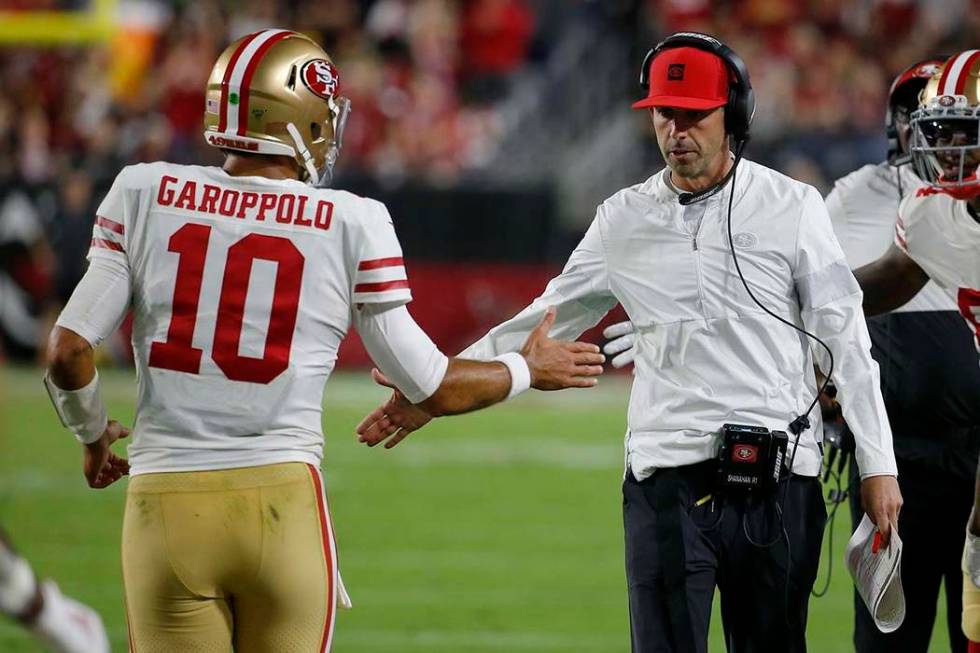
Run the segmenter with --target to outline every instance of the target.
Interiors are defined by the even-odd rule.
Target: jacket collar
[[[665,166],[662,170],[658,171],[639,186],[638,192],[652,197],[661,203],[679,205],[678,201],[679,191],[675,189],[669,180],[670,169]],[[735,176],[737,199],[743,194],[746,185],[751,174],[752,162],[743,157],[740,162]],[[723,195],[728,192],[727,187],[718,193]]]

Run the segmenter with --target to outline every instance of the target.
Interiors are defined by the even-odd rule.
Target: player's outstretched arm
[[[893,244],[880,258],[855,270],[854,274],[863,292],[863,308],[866,316],[878,315],[898,308],[913,298],[930,279],[919,265],[897,246]]]
[[[504,361],[482,362],[455,358],[449,359],[445,374],[434,393],[413,405],[397,386],[379,372],[374,371],[375,381],[396,390],[391,399],[364,418],[357,430],[360,440],[372,446],[391,436],[385,447],[394,446],[411,432],[423,426],[433,417],[463,413],[486,407],[514,395],[530,386],[543,390],[556,390],[573,387],[591,387],[595,385],[605,359],[597,346],[588,343],[559,341],[547,337],[555,318],[555,312],[552,307],[530,334],[519,354],[507,354]]]
[[[435,393],[418,405],[434,417],[464,413],[494,404],[515,393],[514,383],[522,383],[521,392],[528,386],[541,390],[557,390],[574,387],[587,388],[597,384],[595,377],[602,374],[604,358],[598,346],[589,343],[560,341],[549,338],[548,333],[555,321],[555,308],[549,308],[541,321],[529,335],[519,354],[530,376],[526,379],[515,378],[514,367],[521,367],[521,360],[515,363],[485,362],[454,358],[450,359],[446,375]],[[519,369],[515,374],[522,375],[524,370]]]
[[[72,330],[57,325],[52,332],[49,345],[49,366],[44,382],[56,410],[64,425],[70,429],[84,446],[83,472],[90,487],[100,489],[106,487],[128,473],[129,469],[128,461],[112,453],[110,447],[118,439],[128,436],[130,431],[115,421],[108,419],[107,412],[101,397],[98,374],[94,362],[94,351],[88,340]]]

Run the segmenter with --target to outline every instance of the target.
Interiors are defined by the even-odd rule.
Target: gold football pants
[[[292,463],[216,471],[143,474],[130,479],[123,526],[122,559],[131,651],[138,653],[321,653],[330,650],[335,615],[337,574],[335,546],[320,473],[313,465]]]
[[[963,601],[961,626],[964,633],[968,640],[972,642],[980,642],[980,589],[973,582],[970,576],[964,571],[963,578]]]

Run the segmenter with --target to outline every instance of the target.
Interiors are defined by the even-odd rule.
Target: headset
[[[745,146],[750,136],[749,129],[755,113],[756,103],[747,68],[742,59],[730,48],[712,36],[697,32],[680,32],[668,36],[649,51],[644,59],[640,75],[640,85],[645,92],[649,91],[649,72],[653,60],[662,50],[688,46],[712,53],[724,61],[731,73],[728,101],[725,106],[725,129],[734,141],[734,162],[728,173],[715,185],[697,193],[680,193],[678,200],[682,206],[701,201],[719,192],[731,179],[733,188],[729,195],[727,211],[727,234],[735,268],[743,286],[754,303],[770,316],[820,345],[828,352],[829,363],[826,377],[805,412],[795,417],[789,425],[789,430],[795,437],[793,452],[787,468],[792,471],[802,432],[810,427],[809,417],[832,378],[835,363],[833,353],[827,344],[811,332],[776,314],[758,299],[744,276],[733,241],[731,219],[734,194],[734,177]],[[788,608],[792,559],[790,542],[783,518],[783,511],[789,482],[783,485],[782,499],[775,506],[781,532],[769,542],[756,542],[749,533],[743,516],[742,527],[748,541],[758,548],[768,548],[785,539],[788,559],[784,598]],[[785,616],[788,626],[790,618],[788,611]]]
[[[741,57],[725,44],[710,35],[698,32],[679,32],[666,37],[647,53],[643,61],[640,76],[640,86],[645,92],[649,90],[649,75],[652,61],[663,50],[681,47],[692,47],[715,54],[725,62],[731,74],[728,100],[725,106],[725,130],[736,142],[736,149],[747,142],[750,136],[749,129],[756,110],[756,102],[747,67]]]

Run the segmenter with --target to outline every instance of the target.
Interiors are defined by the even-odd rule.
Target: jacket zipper
[[[698,243],[698,239],[704,216],[699,220],[692,238],[692,250],[694,254],[697,280],[699,308],[705,321],[705,325],[708,326],[708,316],[706,311],[704,290],[702,277],[703,271],[701,257],[701,251]]]

